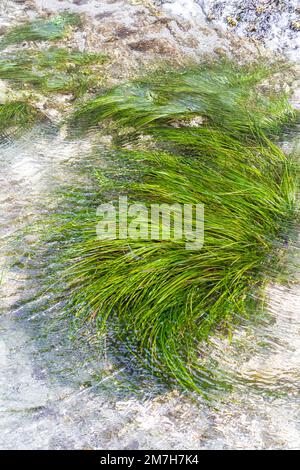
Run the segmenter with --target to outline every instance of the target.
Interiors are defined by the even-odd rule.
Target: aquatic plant
[[[23,131],[29,128],[33,125],[39,120],[43,118],[42,114],[32,106],[25,101],[16,100],[0,104],[0,134],[2,134],[9,129],[14,129],[15,132]]]
[[[55,229],[51,226],[50,230],[55,237],[62,236],[64,244],[62,257],[66,264],[62,277],[69,301],[67,305],[78,317],[94,320],[100,333],[112,330],[134,355],[156,374],[168,380],[173,380],[182,386],[202,393],[214,377],[201,366],[198,345],[217,328],[231,324],[241,315],[253,314],[265,283],[269,278],[282,251],[292,224],[295,210],[297,168],[293,155],[285,155],[267,136],[278,133],[282,125],[292,120],[293,114],[285,96],[278,96],[258,86],[272,74],[264,67],[238,67],[227,63],[204,65],[179,71],[160,72],[109,91],[80,107],[71,122],[88,128],[105,119],[115,120],[116,142],[130,143],[130,149],[115,148],[105,170],[97,172],[99,195],[92,211],[87,207],[67,218]],[[142,204],[147,208],[152,204],[205,204],[205,229],[204,246],[198,250],[186,250],[186,239],[148,239],[141,230],[140,240],[133,237],[102,240],[96,234],[97,218],[94,214],[97,203],[111,201],[116,204],[119,194],[128,196],[129,201]],[[158,228],[162,229],[164,221],[160,221]]]
[[[64,38],[68,33],[70,27],[81,27],[81,21],[80,16],[74,13],[65,12],[55,17],[48,19],[39,19],[20,25],[10,28],[0,41],[0,49],[4,49],[10,45],[17,44],[27,41],[52,41]]]
[[[100,69],[98,71],[98,66],[103,64],[107,59],[104,54],[82,52],[61,48],[50,48],[45,50],[39,51],[29,49],[2,56],[0,60],[0,79],[7,80],[17,88],[26,89],[38,90],[43,93],[55,92],[72,93],[77,96],[81,95],[90,87],[101,81]]]
[[[79,124],[82,129],[91,127],[104,119],[113,119],[119,125],[143,132],[144,127],[148,133],[155,132],[156,128],[160,128],[161,123],[185,119],[189,120],[199,116],[204,120],[208,119],[210,125],[236,135],[261,131],[272,132],[277,132],[285,122],[289,122],[292,117],[293,113],[287,102],[285,94],[274,93],[271,86],[267,87],[268,91],[260,92],[257,87],[269,79],[271,75],[284,70],[286,64],[278,64],[272,67],[265,64],[252,66],[248,65],[242,68],[227,61],[222,61],[217,64],[213,63],[186,69],[159,71],[151,75],[114,88],[80,106],[74,116],[73,121]]]

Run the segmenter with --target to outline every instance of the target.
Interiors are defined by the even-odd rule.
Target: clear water
[[[0,191],[1,271],[0,360],[0,449],[88,449],[139,448],[143,449],[252,448],[300,448],[300,295],[299,270],[289,288],[271,284],[268,290],[269,314],[263,318],[244,322],[234,330],[231,343],[220,334],[215,336],[203,350],[210,367],[217,368],[231,388],[228,392],[212,391],[212,402],[167,388],[145,372],[128,365],[119,366],[111,341],[101,342],[87,328],[76,332],[70,326],[71,320],[62,316],[60,303],[49,304],[48,293],[41,290],[47,275],[47,263],[36,254],[36,235],[30,231],[11,246],[6,238],[24,226],[33,226],[38,215],[50,213],[57,205],[56,190],[65,186],[70,180],[85,185],[95,162],[89,157],[92,143],[89,138],[73,141],[68,140],[62,131],[45,127],[36,129],[19,139],[8,139],[0,146]],[[291,249],[291,259],[295,265],[299,257],[299,240]],[[11,262],[17,252],[17,262]]]

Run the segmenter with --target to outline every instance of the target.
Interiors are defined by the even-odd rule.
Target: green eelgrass
[[[0,79],[7,80],[18,88],[25,86],[44,93],[55,92],[72,93],[77,96],[85,92],[90,87],[100,80],[97,74],[97,66],[103,64],[107,59],[103,54],[89,53],[69,50],[64,48],[50,48],[42,51],[28,50],[22,51],[18,51],[6,57],[5,54],[0,60]]]
[[[76,218],[63,224],[66,266],[64,277],[70,299],[69,305],[79,317],[95,319],[101,333],[111,328],[130,350],[156,373],[168,380],[173,379],[183,387],[201,392],[212,378],[199,362],[198,345],[219,326],[233,322],[236,316],[247,315],[249,306],[253,309],[253,295],[260,292],[275,266],[290,229],[295,212],[297,168],[293,156],[284,154],[267,136],[275,133],[293,117],[285,97],[264,94],[256,86],[269,75],[264,67],[240,68],[226,64],[212,64],[180,71],[161,73],[114,89],[78,109],[73,122],[90,127],[106,117],[115,120],[119,128],[124,127],[136,150],[115,150],[112,168],[98,174],[101,200],[114,201],[119,194],[126,194],[131,202],[140,203],[148,207],[153,203],[203,203],[205,207],[205,238],[202,250],[188,251],[183,240],[163,240],[131,239],[99,240],[96,235],[97,218],[86,208]],[[151,139],[138,139],[140,134],[152,135]]]
[[[285,65],[281,64],[271,67],[264,64],[260,65],[239,67],[227,61],[223,61],[217,64],[213,63],[186,69],[159,71],[151,75],[114,88],[80,106],[73,117],[73,123],[78,123],[82,129],[86,129],[105,119],[112,119],[117,122],[117,126],[128,127],[140,133],[145,128],[148,134],[160,128],[162,123],[171,123],[181,119],[191,120],[199,115],[204,121],[209,121],[210,125],[235,135],[263,131],[276,133],[285,123],[290,121],[292,113],[284,94],[274,93],[269,85],[269,91],[259,92],[257,86],[270,79],[271,74],[282,71]]]
[[[0,104],[0,135],[9,129],[13,129],[17,132],[22,131],[29,128],[42,118],[42,114],[32,106],[25,101],[17,100]]]
[[[68,33],[70,27],[81,27],[81,19],[77,14],[66,12],[50,19],[37,19],[23,25],[19,25],[8,30],[0,42],[0,49],[3,49],[11,45],[18,44],[24,41],[52,41],[64,38]]]

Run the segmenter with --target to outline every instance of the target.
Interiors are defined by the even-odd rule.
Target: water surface
[[[47,263],[37,253],[37,238],[33,229],[12,244],[7,242],[7,237],[18,232],[19,228],[32,226],[40,214],[46,215],[57,209],[57,190],[72,182],[88,188],[91,169],[105,163],[105,150],[96,162],[91,151],[91,138],[68,140],[63,132],[51,126],[36,127],[21,138],[9,137],[3,141],[0,150],[1,264],[0,367],[0,447],[7,449],[104,449],[121,448],[165,449],[232,448],[299,448],[300,442],[300,334],[300,297],[299,272],[294,275],[290,286],[271,285],[268,289],[268,315],[244,322],[233,331],[232,341],[218,333],[202,350],[209,366],[216,369],[230,387],[228,391],[212,391],[210,404],[203,399],[168,388],[147,373],[130,364],[120,364],[114,353],[114,347],[109,338],[105,343],[86,328],[77,330],[71,327],[72,320],[63,316],[61,303],[49,303],[49,293],[42,290],[47,275]],[[299,240],[291,247],[293,265],[299,256]]]

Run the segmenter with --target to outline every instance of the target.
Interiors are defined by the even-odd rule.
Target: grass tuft
[[[108,59],[104,54],[88,53],[70,50],[63,48],[51,48],[41,51],[29,50],[19,51],[6,57],[5,54],[0,60],[0,79],[7,80],[17,88],[26,89],[38,90],[43,93],[59,92],[64,93],[72,93],[77,97],[84,93],[91,87],[100,82],[101,78],[100,72],[97,67],[102,64]]]
[[[52,233],[63,237],[65,267],[63,277],[69,302],[68,306],[78,317],[95,320],[100,333],[112,329],[129,350],[156,374],[185,388],[202,393],[213,378],[213,372],[208,373],[200,363],[198,345],[218,328],[233,323],[238,316],[253,314],[258,304],[259,294],[275,268],[282,253],[295,216],[298,169],[293,155],[286,155],[270,139],[294,118],[285,96],[276,95],[259,86],[273,75],[264,67],[239,67],[224,63],[204,65],[183,70],[162,72],[113,89],[85,104],[76,113],[73,122],[88,128],[106,119],[113,120],[119,133],[131,140],[131,149],[115,149],[112,162],[105,171],[98,171],[99,202],[108,201],[115,203],[119,194],[128,196],[129,200],[148,207],[153,203],[203,203],[205,208],[205,236],[203,249],[193,251],[186,250],[185,240],[165,240],[131,239],[99,240],[96,235],[95,203],[93,210],[83,209],[70,222],[66,221],[56,231],[52,226]],[[142,135],[152,136],[141,140]]]
[[[151,133],[160,130],[162,122],[175,125],[179,121],[193,124],[193,118],[198,117],[211,126],[235,135],[256,134],[260,131],[277,133],[283,125],[291,120],[293,113],[284,94],[275,93],[270,86],[265,90],[267,81],[277,72],[282,72],[286,66],[282,63],[272,67],[263,64],[259,65],[240,67],[227,61],[223,61],[217,64],[213,63],[186,69],[158,71],[149,76],[114,88],[80,106],[74,116],[74,123],[85,129],[95,125],[104,119],[113,119],[119,126],[131,128],[140,133],[145,131]],[[264,90],[260,91],[259,86]]]
[[[42,118],[41,113],[25,101],[11,101],[6,103],[0,104],[0,134],[2,134],[9,130],[13,129],[17,133],[25,130],[33,126],[36,122]]]
[[[19,44],[25,41],[52,41],[61,39],[65,37],[71,27],[81,27],[81,20],[79,15],[73,13],[65,12],[51,19],[40,19],[32,21],[23,25],[19,25],[8,30],[0,42],[0,49],[3,49],[11,45]]]

